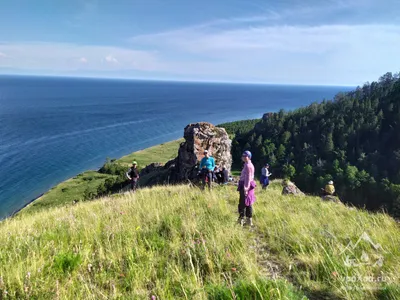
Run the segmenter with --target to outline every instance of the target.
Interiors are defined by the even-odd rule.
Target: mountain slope
[[[255,205],[255,229],[241,228],[236,224],[237,194],[234,187],[218,187],[210,193],[186,186],[158,187],[140,190],[135,194],[127,194],[26,215],[18,216],[0,223],[0,294],[11,298],[64,299],[146,299],[153,295],[160,299],[230,299],[235,295],[240,299],[301,299],[304,294],[311,298],[356,299],[398,299],[400,295],[398,272],[400,268],[400,229],[390,216],[352,209],[340,204],[322,202],[317,197],[282,197],[280,185],[276,181],[268,191],[257,191],[258,200]],[[377,244],[382,245],[383,253],[376,252],[374,248],[363,242],[350,253],[341,253],[350,241],[354,244],[365,233]],[[348,256],[358,262],[365,253],[373,263],[381,254],[384,260],[382,266],[363,265],[346,267],[345,260]],[[352,282],[349,277],[366,276],[385,276],[385,282]]]
[[[55,207],[70,205],[75,202],[90,200],[97,198],[103,195],[118,191],[128,184],[125,174],[135,159],[138,163],[140,169],[151,163],[155,160],[161,163],[165,163],[176,156],[180,144],[182,140],[173,141],[158,145],[134,152],[117,160],[113,159],[106,162],[102,169],[108,166],[108,172],[91,171],[87,171],[80,174],[59,184],[48,191],[40,197],[21,210],[18,214],[29,214]]]
[[[370,209],[384,209],[400,217],[400,85],[399,74],[386,73],[378,82],[368,83],[352,92],[337,95],[334,101],[326,101],[290,112],[268,113],[250,132],[238,134],[233,142],[233,157],[238,159],[245,148],[251,150],[258,165],[269,162],[274,175],[280,177],[291,177],[302,190],[311,193],[317,193],[330,180],[334,180],[340,199],[361,207],[365,206]]]

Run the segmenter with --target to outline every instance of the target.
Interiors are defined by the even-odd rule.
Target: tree
[[[285,145],[288,143],[292,135],[289,131],[285,131],[282,135],[281,139],[281,143]]]
[[[296,172],[296,171],[295,167],[289,164],[285,164],[283,167],[282,171],[284,178],[292,179],[294,176]]]
[[[329,133],[326,138],[325,143],[325,150],[326,154],[330,154],[334,149],[333,137],[332,133]]]
[[[275,167],[277,163],[277,160],[274,154],[272,153],[269,157],[269,164],[273,167]]]
[[[336,95],[333,101],[326,101],[288,112],[282,110],[277,113],[268,113],[252,128],[234,137],[238,144],[233,151],[249,149],[255,152],[255,165],[262,163],[266,160],[274,167],[275,176],[288,176],[301,185],[303,190],[309,193],[319,193],[320,184],[325,184],[328,178],[332,178],[342,200],[373,209],[382,205],[394,210],[400,198],[393,190],[394,186],[400,182],[400,79],[398,74],[387,73],[376,82],[367,83],[353,91]],[[387,191],[384,185],[375,182],[381,182],[386,177],[391,187]],[[301,172],[292,173],[290,166]],[[240,156],[233,159],[240,162]]]
[[[117,182],[117,179],[113,177],[109,178],[108,177],[105,181],[104,185],[107,192],[110,193],[114,191],[116,182]]]
[[[303,174],[303,176],[307,178],[309,178],[313,176],[313,173],[312,166],[308,164],[304,167]]]
[[[276,156],[277,156],[277,159],[281,161],[285,159],[286,153],[286,149],[284,145],[282,144],[280,144],[280,146],[278,148]]]
[[[107,194],[107,192],[108,192],[104,182],[102,182],[97,188],[97,195],[101,196]]]
[[[97,197],[97,188],[94,186],[89,185],[85,190],[83,194],[84,201],[85,200],[91,200]]]
[[[354,166],[348,165],[345,169],[345,179],[346,183],[349,187],[349,188],[353,190],[359,187],[360,185],[360,183],[357,178],[358,169]]]

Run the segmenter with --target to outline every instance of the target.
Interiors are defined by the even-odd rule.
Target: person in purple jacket
[[[238,208],[239,216],[238,223],[243,226],[245,223],[244,217],[247,216],[247,225],[253,226],[252,217],[253,210],[252,206],[256,199],[254,191],[255,191],[256,184],[254,180],[254,167],[251,161],[252,155],[250,151],[245,151],[242,155],[242,160],[244,163],[239,182],[238,189],[240,195]]]

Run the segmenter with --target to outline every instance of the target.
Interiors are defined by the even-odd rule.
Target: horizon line
[[[4,74],[0,73],[0,77],[5,76],[14,77],[34,77],[57,78],[86,79],[103,80],[114,80],[137,81],[151,81],[155,82],[194,83],[224,84],[252,85],[269,85],[292,86],[313,86],[336,87],[350,87],[355,88],[363,85],[351,84],[327,84],[305,83],[283,83],[261,82],[232,81],[227,81],[219,80],[213,81],[209,80],[183,79],[178,79],[170,78],[172,79],[158,78],[145,78],[123,77],[106,77],[100,76],[98,77],[90,75],[70,75],[30,74]]]

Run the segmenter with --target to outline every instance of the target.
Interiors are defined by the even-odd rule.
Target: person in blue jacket
[[[200,162],[200,164],[199,168],[202,175],[202,179],[203,187],[204,188],[207,182],[209,189],[211,189],[211,184],[213,177],[213,173],[215,166],[215,161],[213,157],[210,154],[208,150],[204,150],[204,156]]]

